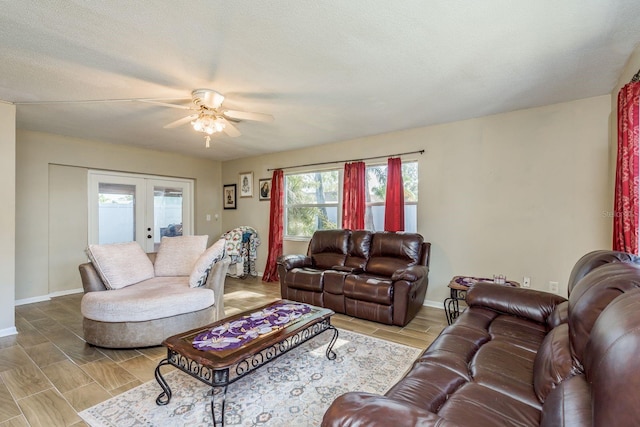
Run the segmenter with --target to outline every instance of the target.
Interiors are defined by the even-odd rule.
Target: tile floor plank
[[[24,414],[30,426],[35,427],[70,426],[82,420],[77,413],[58,392],[53,389],[49,389],[17,401]]]

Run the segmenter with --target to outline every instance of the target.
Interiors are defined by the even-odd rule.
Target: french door
[[[156,252],[162,236],[176,236],[193,234],[193,181],[184,179],[93,171],[89,171],[89,244],[118,243],[136,241],[148,252]]]

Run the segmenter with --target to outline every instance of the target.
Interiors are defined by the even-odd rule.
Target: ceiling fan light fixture
[[[225,128],[226,125],[222,119],[208,114],[202,114],[190,123],[196,131],[206,133],[210,135],[217,132],[222,132]]]

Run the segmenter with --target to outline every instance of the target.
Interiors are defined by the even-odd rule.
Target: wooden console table
[[[469,276],[454,276],[447,286],[450,288],[450,296],[444,300],[444,308],[447,321],[450,326],[460,314],[460,309],[459,302],[465,300],[468,289],[474,284],[480,282],[495,283],[493,279]],[[513,281],[505,281],[505,283],[499,285],[503,286],[520,287],[520,283]]]

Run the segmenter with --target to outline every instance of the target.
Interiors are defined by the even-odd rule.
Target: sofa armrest
[[[331,270],[339,271],[340,272],[344,272],[352,274],[362,274],[364,271],[364,269],[355,267],[351,267],[335,265],[331,267]]]
[[[310,257],[302,255],[281,255],[277,260],[277,264],[283,266],[287,272],[288,271],[294,268],[308,267],[312,266],[312,262]]]
[[[207,278],[207,282],[203,286],[214,291],[214,297],[215,319],[216,321],[225,317],[224,304],[224,287],[226,276],[231,260],[230,256],[225,256],[223,259],[215,263],[211,269]]]
[[[107,289],[103,282],[92,263],[88,262],[79,265],[79,270],[83,287],[85,293],[99,291],[103,291],[107,290]]]
[[[411,282],[418,280],[428,275],[428,267],[417,265],[409,266],[409,267],[398,270],[391,276],[391,281],[405,280]]]
[[[542,323],[546,323],[547,319],[554,311],[557,305],[565,301],[564,297],[554,294],[530,289],[502,286],[490,283],[479,282],[472,286],[467,293],[466,300],[467,305],[472,306],[478,306],[513,315],[530,319]]]
[[[324,415],[321,426],[326,427],[359,426],[391,426],[395,425],[412,426],[423,426],[454,427],[454,424],[443,419],[436,414],[409,404],[390,399],[384,396],[361,392],[350,392],[340,396],[333,402]]]

